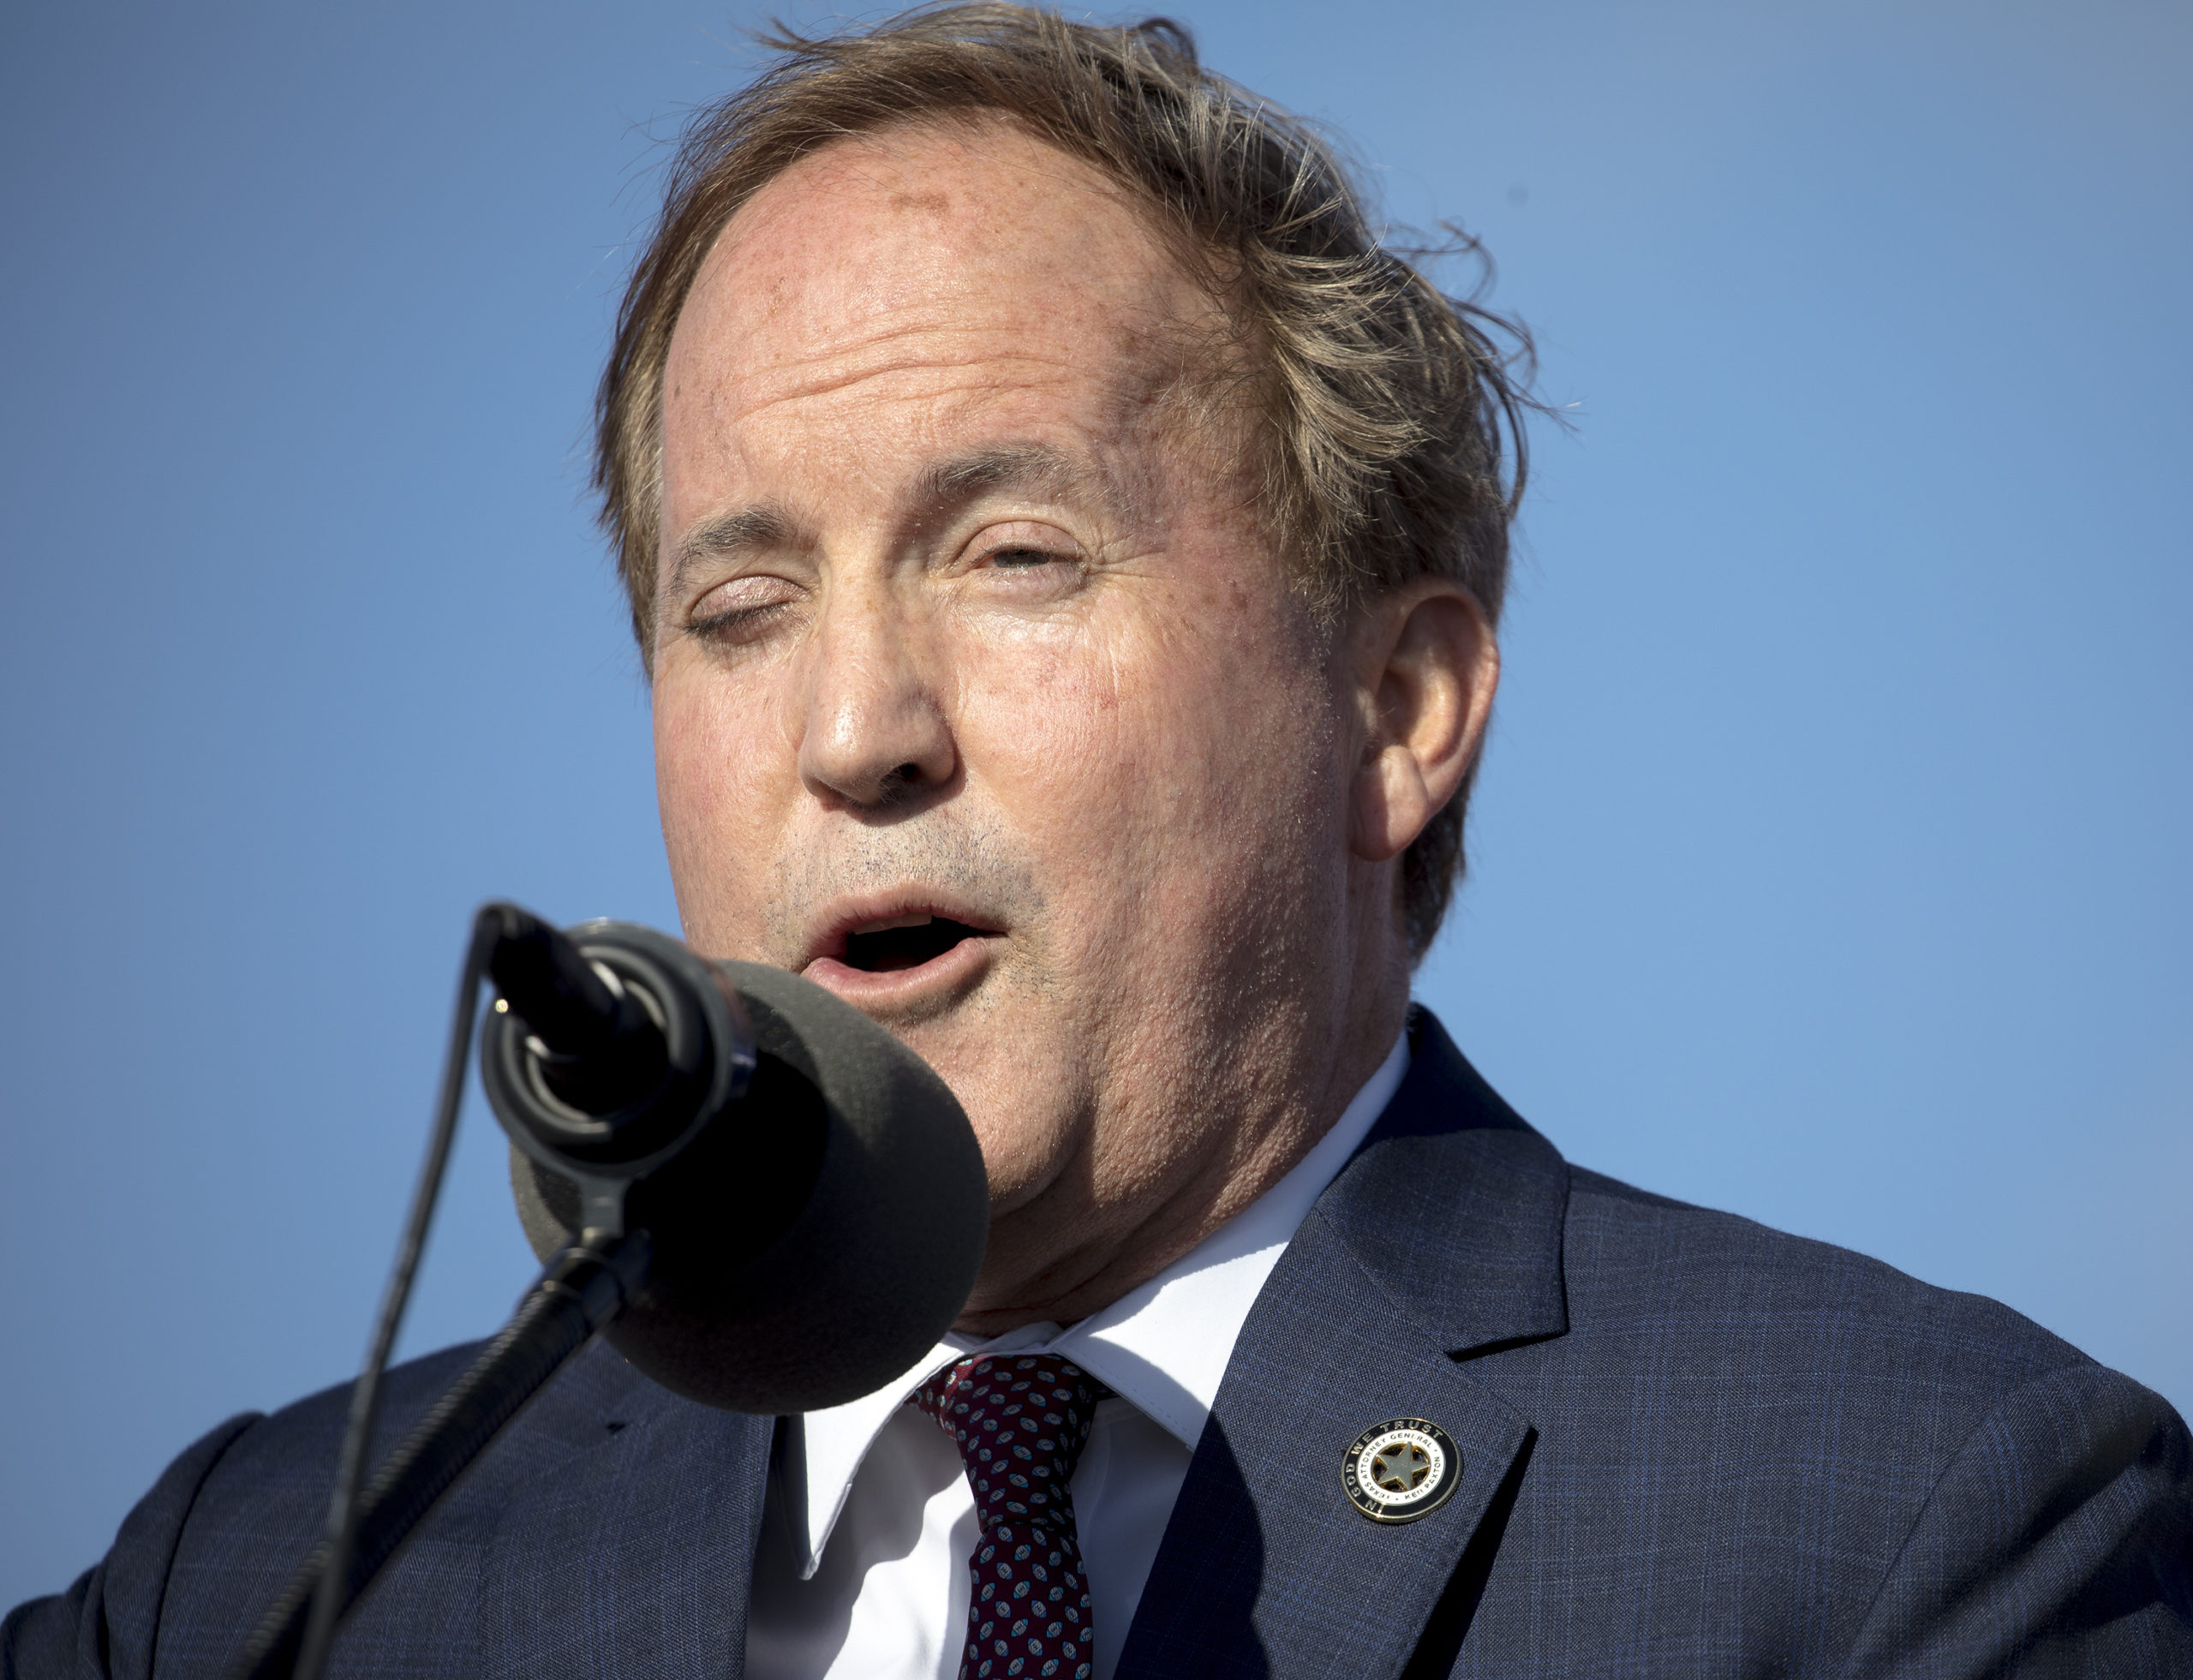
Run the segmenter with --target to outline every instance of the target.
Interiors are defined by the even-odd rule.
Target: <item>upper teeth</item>
[[[870,934],[895,929],[917,927],[929,924],[935,918],[931,912],[914,912],[895,918],[883,919],[863,924],[853,930],[859,934]]]

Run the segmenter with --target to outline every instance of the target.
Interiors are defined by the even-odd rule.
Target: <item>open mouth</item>
[[[846,934],[841,961],[846,967],[869,973],[893,972],[918,967],[947,954],[963,941],[986,937],[986,930],[945,917],[926,915],[900,918],[887,925],[874,925]]]

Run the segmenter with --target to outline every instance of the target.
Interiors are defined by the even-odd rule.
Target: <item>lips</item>
[[[846,906],[831,918],[830,930],[816,941],[804,972],[807,978],[857,1002],[881,1004],[971,983],[987,966],[1001,930],[976,918],[976,913],[957,905],[902,904]]]
[[[964,939],[986,937],[986,931],[950,917],[929,914],[908,917],[849,931],[840,960],[847,966],[868,973],[895,972],[918,967],[943,955]]]

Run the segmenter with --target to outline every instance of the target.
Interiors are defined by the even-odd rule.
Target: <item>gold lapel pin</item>
[[[1446,1502],[1459,1482],[1463,1458],[1453,1438],[1440,1426],[1423,1418],[1406,1417],[1382,1422],[1363,1432],[1347,1450],[1343,1461],[1343,1486],[1350,1501],[1360,1513],[1374,1522],[1405,1524],[1427,1515]]]

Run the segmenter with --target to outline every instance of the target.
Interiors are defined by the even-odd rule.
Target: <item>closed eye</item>
[[[705,594],[689,612],[686,632],[704,642],[720,646],[738,645],[754,640],[796,604],[798,595],[784,580],[766,577],[750,577],[730,580]]]
[[[785,603],[774,603],[762,606],[732,609],[696,619],[688,627],[689,632],[704,640],[720,642],[745,640],[762,627],[769,617],[780,612]]]

